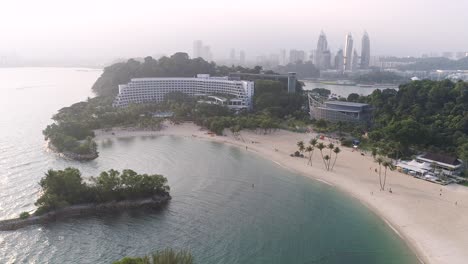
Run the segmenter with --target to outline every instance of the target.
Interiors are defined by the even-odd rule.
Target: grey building
[[[372,115],[372,109],[370,105],[366,104],[350,102],[336,101],[329,101],[321,102],[309,93],[309,99],[310,117],[317,120],[322,119],[334,123],[339,122],[366,123],[370,123]]]
[[[337,53],[335,57],[335,62],[334,66],[336,70],[342,72],[344,68],[344,63],[343,65],[344,59],[343,51],[341,48]]]
[[[323,30],[320,34],[317,45],[317,48],[315,54],[315,64],[319,69],[324,70],[329,69],[330,67],[331,54],[328,48],[328,44],[326,36]]]
[[[359,69],[359,62],[360,58],[357,51],[355,50],[354,49],[352,61],[352,66],[351,70],[354,71],[358,71]]]
[[[361,69],[368,69],[370,65],[370,40],[369,36],[367,32],[364,32],[364,34],[362,38],[361,57]]]
[[[344,70],[346,71],[350,71],[352,68],[352,64],[353,46],[353,38],[350,32],[346,36],[345,48],[344,53]]]
[[[298,62],[304,62],[305,60],[305,51],[301,50],[297,50],[293,49],[294,50],[290,50],[289,61],[290,63],[294,64]]]

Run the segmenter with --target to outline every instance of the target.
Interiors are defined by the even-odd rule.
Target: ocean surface
[[[85,177],[96,175],[102,170],[131,168],[139,172],[164,174],[169,180],[173,199],[165,209],[151,211],[134,211],[103,216],[85,217],[0,233],[0,263],[110,263],[126,255],[144,255],[166,247],[191,250],[197,263],[370,263],[417,263],[416,258],[403,241],[381,220],[360,203],[325,184],[292,173],[271,162],[238,148],[194,139],[168,136],[119,138],[99,141],[100,158],[87,163],[64,160],[47,151],[41,132],[44,127],[51,122],[50,118],[58,109],[91,96],[90,87],[100,74],[99,70],[51,68],[18,68],[14,69],[0,69],[0,183],[0,220],[18,216],[20,212],[33,210],[39,191],[38,182],[47,169],[62,169],[69,166],[78,167]]]

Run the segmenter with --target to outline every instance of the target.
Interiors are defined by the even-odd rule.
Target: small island
[[[61,218],[66,218],[97,213],[103,213],[138,208],[158,208],[167,203],[172,198],[169,194],[170,189],[164,176],[156,174],[152,175],[144,174],[139,174],[131,170],[124,170],[121,172],[114,170],[104,171],[97,177],[91,177],[89,182],[84,181],[80,171],[75,168],[67,168],[63,170],[49,170],[41,180],[39,184],[42,189],[41,195],[35,204],[39,208],[32,214],[25,212],[21,213],[19,218],[0,221],[0,231],[15,230],[30,225],[46,223]]]

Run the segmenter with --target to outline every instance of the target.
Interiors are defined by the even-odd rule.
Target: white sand
[[[277,131],[266,135],[245,131],[240,132],[243,140],[237,139],[228,131],[228,136],[212,136],[191,123],[186,123],[179,125],[169,125],[161,131],[130,131],[115,129],[111,132],[96,131],[97,139],[112,137],[117,137],[147,135],[175,135],[199,139],[216,141],[238,146],[244,150],[253,152],[282,166],[293,171],[336,187],[341,190],[346,192],[358,199],[381,217],[404,239],[424,263],[468,263],[468,187],[453,185],[443,186],[418,179],[396,172],[389,172],[387,176],[387,189],[391,187],[393,194],[386,191],[380,191],[378,175],[374,171],[378,166],[370,156],[361,156],[359,152],[353,152],[348,148],[342,148],[333,172],[326,172],[319,150],[315,150],[312,167],[307,165],[307,159],[293,158],[288,155],[297,150],[296,143],[301,140],[307,142],[314,136],[310,134],[302,134],[285,131]]]

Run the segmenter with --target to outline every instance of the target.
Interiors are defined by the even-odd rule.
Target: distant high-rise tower
[[[357,51],[355,50],[357,49],[354,49],[352,61],[352,71],[354,71],[358,70],[359,64],[359,59],[360,59]]]
[[[246,65],[245,64],[245,60],[246,54],[245,56],[245,51],[241,50],[239,54],[239,64],[242,66]]]
[[[292,49],[294,50],[290,50],[289,61],[290,63],[295,64],[299,62],[304,62],[305,60],[305,51],[301,50],[296,50]]]
[[[281,49],[280,52],[280,63],[281,65],[285,65],[287,64],[287,60],[286,51],[285,49]]]
[[[205,60],[209,62],[211,62],[213,60],[213,56],[211,51],[210,46],[203,46],[201,57]]]
[[[364,32],[364,34],[362,38],[361,57],[361,66],[360,64],[361,69],[368,69],[370,65],[370,40],[369,36],[367,32]]]
[[[235,49],[231,49],[230,56],[230,61],[231,63],[235,63],[236,59],[236,53]]]
[[[201,40],[197,40],[193,42],[193,53],[192,55],[194,59],[196,58],[203,57],[203,44]]]
[[[318,40],[317,47],[315,57],[315,64],[318,68],[323,70],[331,68],[330,67],[330,52],[328,49],[328,44],[327,39],[325,34],[322,30],[321,32]]]
[[[339,71],[343,71],[344,67],[344,63],[343,65],[344,59],[343,51],[341,48],[337,53],[335,57],[335,69]]]
[[[344,70],[347,71],[351,70],[352,68],[352,61],[353,43],[353,38],[350,32],[346,36],[345,48],[344,53]]]

